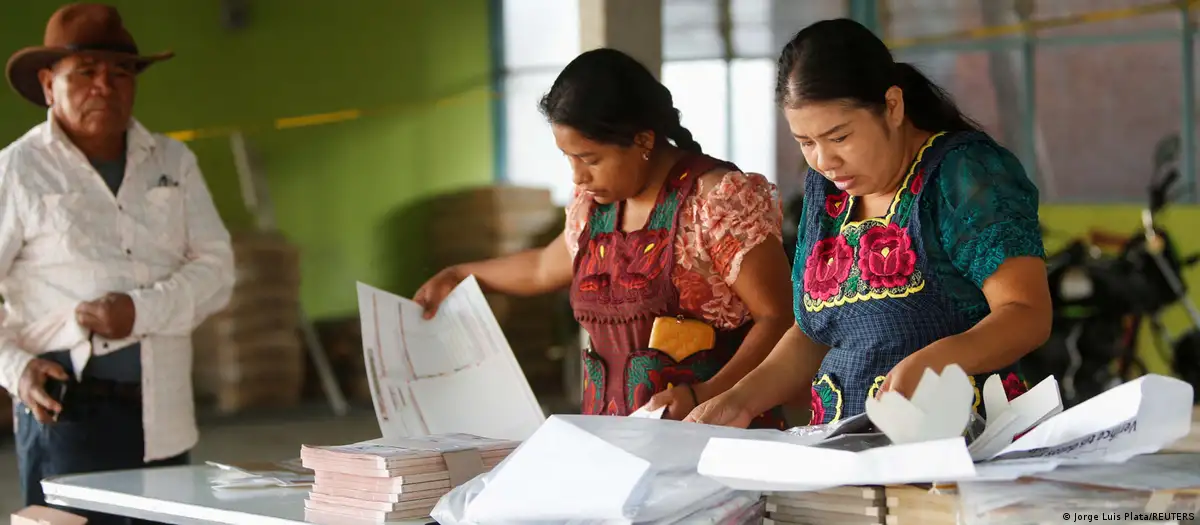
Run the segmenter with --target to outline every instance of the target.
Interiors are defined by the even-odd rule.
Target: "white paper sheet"
[[[775,430],[750,430],[634,417],[555,415],[489,475],[480,476],[444,501],[443,509],[455,516],[466,516],[453,522],[474,523],[521,523],[542,522],[565,523],[652,523],[686,516],[708,505],[717,505],[741,494],[695,472],[701,452],[711,437],[734,437],[802,442],[806,440]],[[465,501],[457,500],[463,493],[479,490]]]
[[[1014,437],[1062,412],[1062,405],[1058,383],[1053,377],[1047,377],[1028,391],[1009,402],[998,375],[993,375],[986,381],[983,395],[988,417],[985,431],[968,447],[974,460],[979,461],[992,459],[1013,443]]]
[[[973,397],[971,385],[967,375],[960,366],[953,364],[944,368],[940,375],[926,368],[910,400],[893,391],[884,392],[879,399],[869,398],[865,400],[865,411],[872,423],[895,444],[906,444],[961,436],[970,419]]]
[[[1003,450],[995,459],[1039,458],[1060,460],[1065,463],[1120,462],[1137,455],[1156,452],[1187,435],[1191,429],[1193,394],[1192,385],[1178,379],[1151,374],[1118,386],[1048,419]]]
[[[1067,466],[1051,471],[1031,476],[1039,479],[1119,489],[1141,491],[1155,491],[1200,488],[1200,454],[1172,454],[1168,453],[1138,456],[1120,464],[1111,464]]]
[[[530,512],[537,512],[537,520],[567,520],[580,516],[601,520],[625,520],[626,507],[631,495],[642,483],[651,462],[627,452],[557,417],[552,417],[496,471],[490,483],[466,510],[466,520],[483,522],[530,519]],[[604,467],[594,469],[576,468],[582,457]]]
[[[629,417],[655,419],[661,419],[667,407],[664,406],[652,411],[643,406],[627,416]]]
[[[813,491],[848,485],[898,484],[935,481],[969,479],[975,477],[975,468],[962,437],[882,447],[855,452],[760,440],[713,438],[701,456],[697,471],[732,488],[741,490],[790,492]]]
[[[422,307],[412,301],[358,282],[358,295],[366,366],[377,417],[384,439],[459,432],[492,438],[522,440],[530,436],[545,420],[545,416],[509,346],[474,277],[468,277],[447,296],[433,319],[424,320]]]

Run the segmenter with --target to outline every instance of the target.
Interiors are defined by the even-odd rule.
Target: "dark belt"
[[[72,382],[68,385],[64,405],[74,403],[103,402],[110,402],[128,405],[142,405],[142,391],[140,383],[131,383],[91,378],[85,376],[81,382]]]

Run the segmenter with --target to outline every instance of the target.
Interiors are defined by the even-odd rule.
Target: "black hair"
[[[540,102],[539,109],[549,122],[573,128],[590,140],[627,147],[632,145],[637,134],[646,131],[653,131],[657,141],[669,140],[681,149],[699,153],[703,150],[686,128],[681,125],[679,111],[675,109],[672,94],[646,67],[632,57],[615,49],[601,48],[582,53],[564,68]]]
[[[856,106],[883,111],[887,89],[897,85],[902,90],[906,115],[918,129],[931,132],[980,130],[980,126],[962,113],[949,95],[911,64],[895,61],[885,43],[863,25],[848,19],[836,19],[817,22],[801,30],[784,48],[779,58],[776,91],[777,103],[783,108],[796,108],[808,102],[848,101]]]

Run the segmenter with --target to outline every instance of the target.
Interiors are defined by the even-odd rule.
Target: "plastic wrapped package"
[[[655,521],[608,520],[600,519],[550,520],[490,520],[472,521],[465,518],[465,510],[470,503],[490,483],[491,473],[486,473],[454,489],[440,500],[430,515],[440,525],[550,525],[600,525],[635,524],[672,525],[678,524],[717,525],[760,525],[765,515],[765,503],[758,493],[726,491],[703,504],[697,509],[685,509]]]
[[[807,440],[774,430],[745,430],[650,419],[595,416],[553,416],[536,433],[493,470],[449,492],[438,504],[431,516],[442,525],[505,525],[555,523],[577,525],[706,523],[738,525],[743,514],[754,522],[754,507],[760,505],[761,493],[733,490],[696,472],[698,458],[711,437],[749,438],[795,442]]]
[[[1200,494],[1106,489],[1066,483],[1037,480],[1024,480],[1017,482],[960,482],[958,486],[960,523],[967,525],[1027,525],[1045,523],[1085,522],[1112,523],[1193,523],[1200,508]]]

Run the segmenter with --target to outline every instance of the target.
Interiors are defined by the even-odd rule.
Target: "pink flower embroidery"
[[[894,288],[904,285],[915,269],[916,255],[911,246],[911,239],[905,229],[895,224],[884,226],[875,226],[864,233],[860,239],[858,265],[863,277],[872,288]]]
[[[844,192],[836,192],[826,196],[825,203],[825,208],[830,217],[839,217],[845,209],[848,199],[848,195]]]
[[[825,411],[824,402],[817,389],[814,385],[811,392],[811,400],[810,404],[812,413],[809,425],[815,425],[824,423]]]
[[[1010,401],[1018,397],[1027,391],[1024,383],[1015,373],[1011,372],[1002,380],[1003,387],[1007,398]]]
[[[805,291],[817,301],[826,301],[839,293],[841,285],[848,277],[852,268],[853,260],[853,250],[841,235],[819,241],[815,246],[807,259],[804,276]]]

